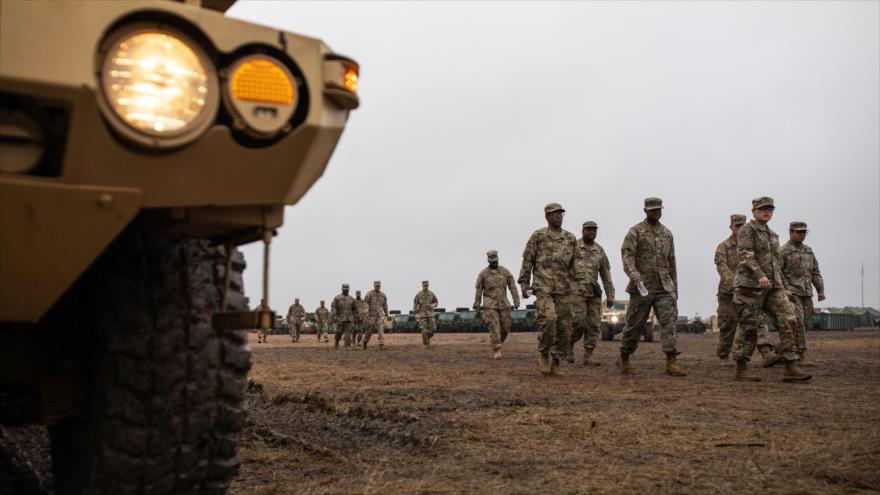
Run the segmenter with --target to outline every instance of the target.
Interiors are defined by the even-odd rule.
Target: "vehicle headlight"
[[[618,318],[615,314],[614,316],[611,316],[610,320],[612,323],[616,323],[618,322]]]
[[[183,34],[169,29],[157,28],[150,29],[124,28],[108,37],[102,46],[103,58],[100,75],[103,96],[112,112],[111,119],[116,129],[142,144],[161,147],[179,146],[195,139],[213,122],[218,107],[219,95],[217,78],[214,67],[201,47]]]
[[[283,130],[290,131],[289,122],[298,104],[298,96],[296,83],[289,69],[280,61],[272,57],[260,54],[245,57],[237,61],[230,67],[224,95],[228,101],[227,107],[231,110],[235,119],[235,127],[257,138],[269,138]]]

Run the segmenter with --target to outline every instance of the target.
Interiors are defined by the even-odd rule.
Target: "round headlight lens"
[[[152,31],[137,31],[120,37],[108,47],[102,68],[103,88],[108,103],[118,117],[135,130],[154,136],[172,136],[184,133],[206,118],[211,108],[210,99],[216,97],[216,82],[211,79],[215,76],[206,69],[207,59],[195,44],[184,42],[180,37],[167,33]]]
[[[298,96],[296,82],[289,69],[280,61],[267,55],[250,55],[239,60],[230,67],[225,94],[229,108],[242,130],[256,138],[271,138],[283,130],[293,115],[298,103]]]

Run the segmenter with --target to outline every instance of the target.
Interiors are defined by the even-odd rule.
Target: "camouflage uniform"
[[[293,342],[299,342],[301,332],[304,319],[306,315],[304,308],[297,300],[294,304],[290,306],[287,314],[287,318],[289,333]]]
[[[625,272],[631,279],[626,290],[630,296],[620,349],[621,355],[629,355],[635,352],[644,326],[648,319],[652,308],[660,326],[662,349],[667,356],[677,355],[675,322],[677,318],[677,274],[673,235],[660,221],[653,225],[646,219],[630,229],[623,242],[621,250]],[[642,297],[632,279],[634,274],[639,274],[648,291],[648,295]],[[646,208],[661,204],[659,198],[647,198]]]
[[[259,343],[268,343],[268,336],[271,331],[271,329],[258,328],[257,331],[258,336],[257,341]],[[257,312],[261,311],[263,307],[261,304],[256,307],[254,311]]]
[[[328,308],[321,306],[315,310],[315,312],[317,341],[321,342],[323,334],[323,342],[327,343],[329,339],[328,334],[328,323],[330,319],[330,314]]]
[[[340,341],[344,336],[344,342],[346,347],[351,347],[352,332],[352,328],[357,310],[356,304],[354,298],[347,294],[341,293],[335,297],[331,304],[331,318],[334,323],[334,334],[335,346],[338,347]],[[347,289],[348,285],[344,284],[342,289]]]
[[[584,350],[591,351],[595,349],[600,331],[602,312],[602,289],[598,283],[600,276],[607,300],[613,301],[615,297],[615,289],[611,278],[609,261],[603,247],[596,242],[587,244],[582,237],[577,243],[580,250],[582,264],[589,286],[586,296],[580,296],[576,294],[573,297],[573,326],[571,338],[571,353],[574,343],[584,337]],[[583,224],[584,228],[597,227],[595,222],[588,221]]]
[[[737,247],[739,261],[734,283],[734,301],[737,310],[738,324],[734,339],[733,353],[735,361],[747,363],[753,353],[758,340],[758,330],[763,318],[762,313],[766,313],[772,318],[779,333],[779,352],[785,360],[791,362],[797,360],[795,336],[797,322],[792,305],[786,296],[782,278],[778,236],[766,225],[761,225],[753,219],[738,230]],[[759,198],[753,201],[754,209],[767,204],[772,205],[772,198]],[[770,280],[771,288],[766,291],[760,288],[759,279],[765,276]]]
[[[523,259],[518,281],[522,287],[532,289],[536,298],[537,324],[540,332],[538,350],[542,356],[552,356],[556,361],[567,356],[571,332],[571,289],[573,279],[580,292],[587,291],[585,275],[582,271],[577,269],[579,254],[576,237],[570,232],[561,228],[557,230],[548,226],[537,230],[530,236],[523,253]],[[552,203],[545,207],[545,214],[552,212],[556,206],[560,211],[562,206]]]
[[[719,329],[719,338],[717,352],[719,358],[726,359],[731,351],[737,326],[737,312],[734,302],[734,280],[738,265],[738,257],[736,239],[732,235],[717,246],[714,260],[720,279],[717,295],[718,303],[717,314]],[[773,347],[765,320],[761,314],[761,321],[758,328],[757,346],[763,355],[769,354]],[[731,225],[742,226],[746,220],[745,215],[731,215]]]
[[[354,329],[354,338],[353,338],[355,345],[358,345],[366,332],[366,327],[368,323],[368,319],[369,307],[365,300],[361,298],[361,292],[356,290],[356,296],[355,301],[356,307]]]
[[[369,308],[367,328],[362,341],[363,348],[366,348],[372,334],[378,332],[378,340],[380,349],[384,347],[384,326],[385,318],[388,313],[387,297],[381,290],[375,288],[366,294],[365,301]],[[378,286],[380,282],[376,281],[374,287]]]
[[[486,267],[479,273],[475,286],[476,290],[474,308],[483,312],[483,317],[489,329],[491,345],[493,350],[500,350],[512,327],[511,307],[506,294],[508,289],[512,295],[515,308],[521,304],[512,273],[506,268],[500,265],[496,268]],[[497,261],[497,252],[493,250],[487,253],[488,259]]]
[[[813,285],[817,292],[824,293],[824,282],[820,272],[818,263],[811,248],[803,243],[797,245],[789,241],[780,250],[782,265],[782,275],[784,287],[788,292],[797,320],[796,349],[799,354],[806,353],[806,333],[812,326],[813,304]],[[793,230],[808,230],[805,222],[792,222],[789,227]]]
[[[438,301],[434,293],[427,289],[427,281],[422,282],[424,288],[415,295],[414,300],[413,311],[417,319],[422,336],[423,345],[428,346],[433,335],[436,330],[436,325],[434,309],[438,306]]]

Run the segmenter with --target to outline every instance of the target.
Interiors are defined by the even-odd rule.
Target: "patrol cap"
[[[805,222],[799,221],[794,221],[790,223],[790,230],[799,231],[804,231],[804,232],[808,231],[807,225]]]
[[[428,285],[429,283],[429,281],[428,280],[424,280],[420,283],[423,285]]]
[[[595,221],[585,221],[582,225],[582,229],[593,228],[598,228],[598,227]]]
[[[361,293],[361,291],[360,290],[356,290],[356,295],[360,295]]]
[[[561,204],[557,203],[553,202],[555,203],[550,203],[545,206],[544,208],[545,214],[551,213],[553,212],[560,211],[564,212],[566,211],[562,208]]]
[[[732,214],[730,217],[730,225],[733,226],[737,226],[742,225],[746,223],[746,216],[741,214]]]
[[[342,284],[342,289],[347,289],[349,288],[349,284],[345,283]]]
[[[376,285],[380,285],[382,281],[376,280],[372,282],[374,283],[372,284]]]
[[[662,199],[654,197],[649,197],[644,199],[644,208],[647,210],[654,210],[663,208],[662,203]]]
[[[491,250],[486,253],[488,259],[498,259],[498,254],[496,250]]]
[[[753,209],[758,209],[767,206],[772,206],[775,210],[774,202],[773,198],[764,196],[756,198],[752,200]]]

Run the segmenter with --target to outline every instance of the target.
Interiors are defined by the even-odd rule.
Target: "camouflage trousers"
[[[350,321],[336,321],[335,324],[335,331],[334,338],[336,345],[344,338],[344,345],[347,347],[351,345],[352,339],[352,332],[354,324]]]
[[[601,322],[602,308],[601,298],[596,297],[586,298],[579,296],[574,296],[572,305],[573,313],[573,320],[569,351],[573,350],[574,344],[583,337],[585,350],[591,350],[595,349],[599,335]]]
[[[428,346],[436,330],[436,323],[434,315],[419,315],[417,318],[418,323],[421,333],[423,345]]]
[[[730,355],[732,349],[737,326],[737,312],[733,295],[719,295],[717,312],[719,331],[717,354],[719,358],[725,358]],[[771,351],[774,347],[762,312],[761,320],[757,333],[757,347],[763,351],[763,347]]]
[[[261,328],[257,328],[258,338],[258,342],[265,342],[269,341],[267,339],[269,334],[271,330],[265,330]]]
[[[356,346],[360,341],[365,333],[367,325],[366,320],[357,320],[353,323],[352,332],[352,340]]]
[[[362,339],[363,339],[363,346],[366,347],[373,333],[378,333],[378,342],[380,346],[384,346],[384,322],[382,318],[372,317],[367,319],[365,323],[366,325]]]
[[[288,324],[289,326],[289,334],[293,342],[299,342],[301,330],[302,330],[302,322],[293,322]]]
[[[652,308],[658,320],[662,349],[665,354],[677,355],[675,321],[677,317],[677,304],[673,293],[663,292],[659,293],[649,293],[646,297],[636,293],[630,293],[630,299],[625,318],[625,326],[623,331],[620,349],[621,354],[629,355],[635,352],[643,332],[643,328],[649,318]]]
[[[557,359],[561,359],[567,356],[569,345],[572,325],[570,295],[564,295],[536,293],[537,323],[539,332],[538,339],[538,350],[543,356],[548,354]]]
[[[737,361],[748,361],[752,355],[758,342],[759,328],[764,324],[764,313],[772,319],[779,333],[778,353],[785,359],[789,361],[796,361],[798,357],[795,338],[797,322],[793,308],[783,289],[771,289],[767,291],[757,289],[740,287],[736,289],[734,296],[734,302],[736,306],[738,322],[733,345],[733,358]]]
[[[807,351],[806,341],[806,334],[812,327],[813,303],[812,297],[793,296],[790,297],[797,321],[796,346],[796,351],[801,354]]]
[[[511,329],[512,324],[511,309],[503,309],[483,308],[483,319],[487,324],[489,332],[491,345],[493,350],[500,350]]]
[[[323,342],[327,342],[329,338],[328,326],[328,322],[318,322],[315,327],[316,329],[317,341],[320,343],[322,340],[323,335]]]

